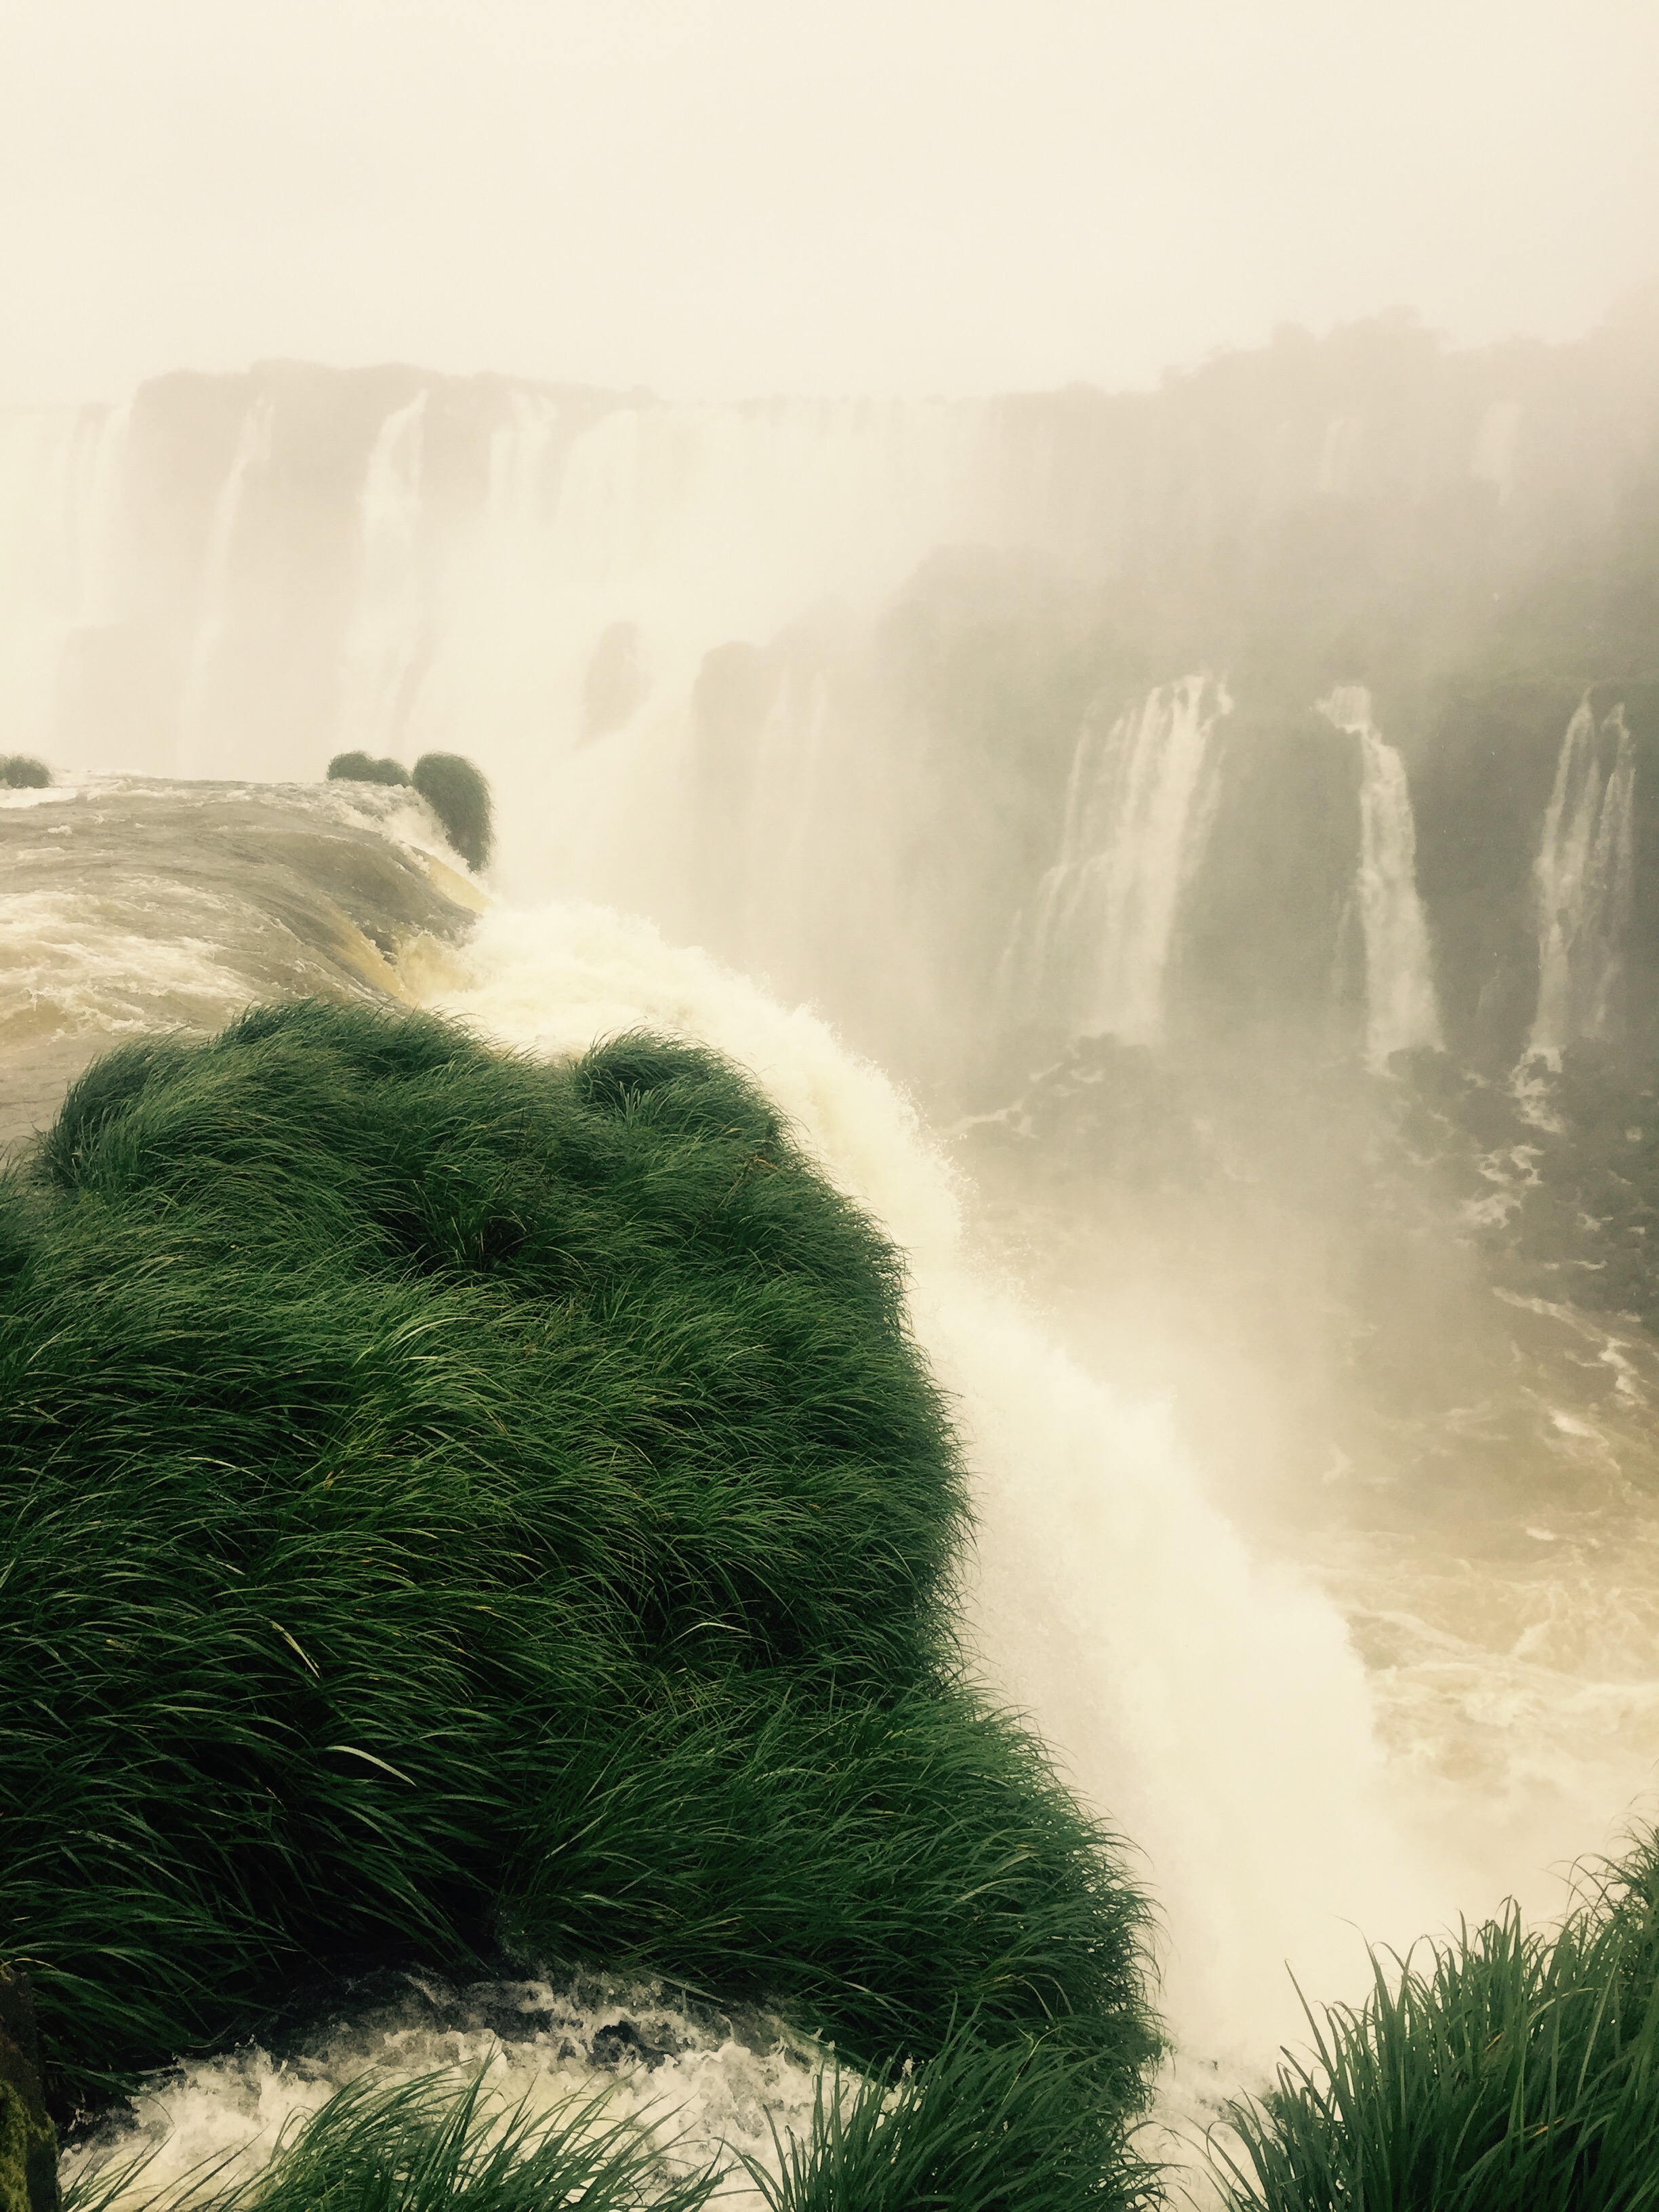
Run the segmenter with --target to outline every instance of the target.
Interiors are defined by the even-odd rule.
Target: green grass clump
[[[459,755],[436,752],[425,754],[416,762],[411,779],[415,787],[435,811],[453,847],[475,871],[484,868],[493,848],[492,805],[489,783],[473,763]]]
[[[844,2084],[836,2069],[819,2076],[807,2137],[775,2138],[779,2172],[746,2157],[744,2164],[771,2212],[920,2212],[931,2206],[966,2212],[1081,2212],[1159,2203],[1157,2170],[1134,2154],[1090,2089],[1085,2063],[1042,2038],[987,2043],[971,2031],[957,2033],[921,2068],[907,2069],[893,2087],[879,2077]]]
[[[325,779],[368,782],[391,787],[408,787],[412,778],[399,763],[389,757],[375,759],[361,750],[349,750],[333,756],[328,765]]]
[[[1249,2172],[1229,2160],[1231,2202],[1282,2212],[1638,2212],[1659,2203],[1659,1842],[1650,1837],[1607,1881],[1601,1894],[1549,1934],[1527,1930],[1514,1906],[1451,1943],[1430,1945],[1425,1967],[1407,1958],[1392,1976],[1374,1959],[1375,1991],[1363,2008],[1330,2007],[1312,2020],[1315,2049],[1308,2060],[1287,2057],[1266,2098],[1234,2112]]]
[[[676,2178],[667,2171],[653,2130],[606,2114],[609,2091],[568,2098],[539,2113],[498,2107],[477,2075],[461,2085],[438,2074],[386,2087],[368,2075],[348,2085],[277,2148],[269,2162],[249,2179],[227,2189],[212,2165],[166,2193],[143,2197],[142,2162],[91,2166],[64,2195],[63,2212],[103,2212],[117,2203],[168,2212],[702,2212],[718,2185],[716,2170]]]
[[[254,1011],[209,1043],[147,1039],[94,1065],[32,1155],[0,1184],[0,1955],[28,1961],[60,2110],[173,2055],[259,2030],[296,1981],[383,1960],[471,1971],[506,1939],[520,1956],[659,1973],[734,2000],[777,2002],[859,2059],[936,2049],[964,2006],[993,2037],[1053,2033],[1116,2116],[1135,2109],[1156,2042],[1142,1989],[1144,1910],[1105,1838],[1055,1784],[1038,1749],[963,1686],[951,1644],[952,1574],[965,1507],[951,1425],[905,1328],[900,1261],[868,1219],[811,1170],[753,1086],[706,1052],[634,1036],[561,1066],[500,1055],[436,1018],[310,1003]]]
[[[0,755],[0,787],[21,788],[46,788],[51,786],[52,779],[49,767],[37,758],[21,755]]]

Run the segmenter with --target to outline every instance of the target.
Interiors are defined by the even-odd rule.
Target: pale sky
[[[1659,0],[0,0],[0,399],[117,398],[141,376],[179,365],[221,370],[277,354],[345,364],[390,360],[718,397],[770,391],[923,392],[1141,382],[1294,320],[1316,330],[1404,303],[1458,340],[1583,335],[1622,296],[1659,280]]]

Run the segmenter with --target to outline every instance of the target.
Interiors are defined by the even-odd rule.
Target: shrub
[[[1117,2118],[1137,2107],[1156,2041],[1142,1990],[1143,1910],[1104,1838],[1054,1783],[1037,1749],[959,1681],[950,1632],[963,1488],[947,1417],[905,1330],[900,1261],[869,1220],[810,1170],[764,1098],[716,1057],[647,1036],[623,1037],[566,1066],[500,1055],[435,1018],[307,1003],[254,1011],[210,1042],[144,1039],[93,1066],[27,1162],[0,1180],[0,1954],[29,1960],[60,2108],[172,2055],[258,2030],[299,1978],[381,1959],[473,1971],[504,1936],[544,1961],[635,1966],[785,2005],[864,2057],[932,2051],[965,2006],[990,2038],[1053,2031]]]
[[[408,787],[411,777],[399,763],[387,757],[376,760],[359,750],[337,754],[330,760],[326,774],[328,779],[368,782],[392,787]]]
[[[475,871],[486,866],[493,847],[492,807],[489,783],[472,763],[458,755],[428,752],[416,762],[412,779],[415,787],[435,811],[453,847]]]
[[[1659,1843],[1650,1837],[1606,1883],[1601,1895],[1550,1935],[1526,1929],[1515,1907],[1449,1943],[1427,1945],[1425,1966],[1407,1958],[1392,1976],[1374,1959],[1374,1992],[1365,2005],[1310,2011],[1315,2045],[1310,2059],[1287,2057],[1267,2096],[1233,2112],[1249,2172],[1228,2160],[1230,2202],[1281,2212],[1433,2206],[1436,2212],[1637,2212],[1659,2203]]]
[[[52,773],[46,765],[37,758],[21,755],[0,755],[0,787],[21,788],[43,788],[50,787],[52,781]]]

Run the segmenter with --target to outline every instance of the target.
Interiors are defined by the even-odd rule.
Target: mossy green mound
[[[369,782],[395,787],[410,786],[410,779],[408,770],[390,756],[375,759],[362,750],[349,750],[334,756],[328,763],[326,780]]]
[[[1287,2056],[1271,2093],[1234,2114],[1243,2143],[1228,2194],[1239,2212],[1335,2212],[1335,2208],[1433,2208],[1433,2212],[1638,2212],[1659,2203],[1659,1839],[1650,1834],[1607,1879],[1599,1896],[1549,1933],[1527,1929],[1515,1907],[1391,1972],[1376,1961],[1375,1993],[1363,2007],[1333,2006],[1310,2016],[1315,2047],[1308,2058]]]
[[[489,786],[480,770],[470,761],[459,755],[434,752],[423,755],[416,762],[410,781],[436,813],[453,847],[474,870],[482,870],[489,861],[494,844],[493,812]]]
[[[1133,2109],[1155,2039],[1142,1993],[1143,1909],[1100,1832],[1055,1784],[1038,1750],[963,1686],[951,1643],[951,1570],[964,1523],[962,1481],[947,1417],[905,1330],[899,1261],[872,1224],[805,1164],[763,1097],[708,1054],[631,1036],[562,1067],[501,1056],[439,1020],[307,1003],[253,1012],[210,1043],[144,1041],[94,1066],[32,1157],[0,1182],[0,1955],[28,1960],[60,2102],[258,2026],[297,1981],[378,1957],[465,1967],[503,1942],[544,1959],[641,1966],[732,1996],[777,2001],[864,2059],[937,2048],[964,2014],[991,2043],[1042,2031],[1120,2112]]]

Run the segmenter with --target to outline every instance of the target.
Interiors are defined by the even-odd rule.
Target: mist
[[[1403,303],[1460,342],[1583,336],[1618,298],[1659,277],[1659,162],[1649,126],[1656,33],[1639,0],[1578,10],[1547,3],[1334,10],[1300,0],[1244,11],[1224,5],[939,4],[769,7],[753,0],[460,9],[443,0],[259,8],[165,0],[138,12],[98,0],[17,0],[0,32],[2,394],[23,401],[111,399],[166,368],[236,369],[270,356],[349,364],[392,360],[721,399],[767,392],[976,394],[1074,383],[1139,384],[1294,321],[1316,331]]]

